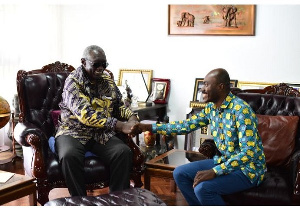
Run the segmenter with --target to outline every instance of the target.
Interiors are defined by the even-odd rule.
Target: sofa
[[[235,90],[234,93],[239,97],[248,102],[257,115],[258,119],[258,131],[262,138],[264,148],[264,152],[266,156],[267,170],[265,179],[261,185],[257,187],[241,192],[229,195],[223,196],[224,200],[230,205],[299,205],[300,203],[300,124],[299,120],[300,112],[300,97],[293,97],[284,95],[266,94],[247,92],[240,90]],[[218,152],[212,140],[206,140],[201,145],[199,149],[200,152],[210,158]]]
[[[57,199],[52,200],[46,203],[44,206],[166,206],[166,204],[153,193],[149,190],[138,188],[131,188],[126,190],[113,192],[114,193],[105,194],[97,196],[81,196],[65,197]]]

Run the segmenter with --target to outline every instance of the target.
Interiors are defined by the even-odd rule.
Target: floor
[[[186,206],[187,204],[180,191],[177,189],[176,193],[170,191],[171,187],[170,186],[170,180],[168,179],[156,178],[152,178],[151,181],[151,191],[154,193],[161,199],[169,206]],[[13,172],[20,174],[23,174],[23,163],[22,159],[17,157],[14,161],[12,164],[12,162],[0,165],[0,170],[3,170]],[[49,199],[51,200],[57,198],[64,197],[68,197],[69,195],[68,190],[65,188],[58,188],[52,190],[49,195]],[[28,197],[24,197],[17,200],[8,203],[3,205],[4,206],[28,206],[29,204],[29,199]],[[108,192],[107,188],[103,189],[95,190],[92,192],[88,192],[88,195],[98,195],[103,194]]]

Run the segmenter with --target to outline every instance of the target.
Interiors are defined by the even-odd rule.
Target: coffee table
[[[150,181],[151,177],[158,177],[172,179],[173,181],[173,171],[177,166],[189,163],[193,161],[205,159],[207,158],[202,154],[198,152],[192,151],[181,150],[177,149],[174,149],[169,151],[146,162],[145,161],[146,168],[145,166],[144,181],[144,188],[150,190]],[[176,189],[175,183],[173,187],[171,185],[171,191],[175,191]]]
[[[1,183],[0,186],[0,205],[4,204],[22,197],[29,195],[29,201],[30,205],[37,205],[36,187],[35,180],[35,179],[28,176],[21,175],[19,174],[15,174],[14,176],[9,179],[6,183]],[[6,172],[4,171],[0,171],[0,173],[2,172]]]

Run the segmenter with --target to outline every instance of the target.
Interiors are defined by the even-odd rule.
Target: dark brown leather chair
[[[235,94],[242,92],[252,93],[269,94],[281,95],[293,97],[300,97],[300,92],[292,87],[288,85],[285,83],[278,83],[280,84],[272,85],[268,86],[262,89],[247,89],[243,90],[239,88],[235,87],[231,88],[231,91]]]
[[[15,126],[14,135],[17,142],[22,145],[25,174],[35,178],[37,182],[37,194],[38,202],[42,205],[49,201],[49,193],[52,188],[61,188],[66,187],[63,176],[61,172],[59,163],[55,154],[50,151],[48,143],[48,139],[55,134],[55,127],[51,116],[51,112],[59,109],[58,105],[61,100],[61,97],[65,79],[74,68],[70,65],[58,62],[47,65],[37,70],[29,71],[19,70],[17,76],[17,86],[20,108],[19,123]],[[109,183],[109,170],[99,158],[94,156],[90,156],[85,158],[85,174],[87,190],[90,190],[107,187]],[[139,148],[130,138],[124,135],[124,139],[133,152],[133,169],[131,175],[132,186],[137,187],[142,187],[141,176],[143,172],[144,157]]]

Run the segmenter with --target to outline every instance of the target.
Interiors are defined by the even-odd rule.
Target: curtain
[[[54,62],[60,58],[61,52],[61,44],[60,40],[61,36],[60,15],[60,5],[31,4],[4,4],[0,5],[0,24],[1,28],[0,39],[0,81],[1,85],[0,90],[0,96],[4,97],[11,104],[13,98],[17,91],[16,88],[16,77],[18,70],[22,69],[27,71],[28,70],[38,69],[46,64]]]
[[[7,100],[10,106],[12,112],[14,109],[12,103],[14,96],[17,92],[16,83],[16,78],[18,70],[22,69],[26,71],[35,69],[39,69],[46,64],[52,63],[60,59],[61,53],[61,26],[60,21],[61,9],[60,5],[24,3],[12,4],[0,4],[0,26],[1,30],[0,35],[0,96]],[[9,123],[2,130],[0,137],[0,146],[8,142],[7,132],[9,128]]]

